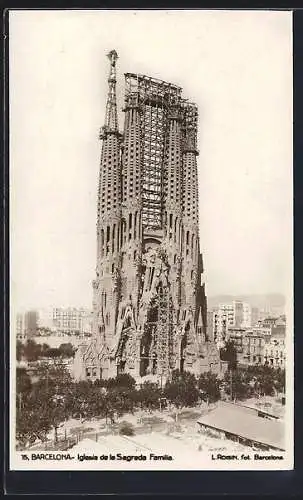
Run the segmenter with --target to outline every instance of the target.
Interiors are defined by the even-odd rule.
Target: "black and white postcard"
[[[293,468],[293,318],[292,57],[292,13],[286,11],[10,10],[9,15],[10,327],[10,470],[288,470]]]

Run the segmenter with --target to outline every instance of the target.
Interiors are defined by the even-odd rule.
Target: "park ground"
[[[194,451],[223,452],[239,452],[243,453],[251,451],[251,448],[238,443],[217,437],[209,433],[199,433],[198,419],[213,409],[217,405],[204,403],[194,407],[185,407],[181,409],[171,408],[149,411],[143,410],[127,413],[120,417],[115,417],[115,423],[110,423],[104,418],[94,418],[83,421],[79,419],[70,419],[60,425],[55,441],[53,432],[49,432],[46,443],[36,443],[28,449],[34,451],[43,450],[68,450],[87,439],[98,442],[99,438],[125,434],[131,439],[141,434],[150,435],[151,443],[155,434],[169,437],[190,447]],[[283,421],[285,407],[274,397],[267,396],[262,398],[250,398],[240,404],[249,406],[253,406],[276,415]]]

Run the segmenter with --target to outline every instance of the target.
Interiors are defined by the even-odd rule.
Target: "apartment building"
[[[286,360],[285,338],[277,338],[273,337],[265,344],[264,349],[263,358],[264,356],[264,364],[277,368],[285,368]]]
[[[53,325],[56,330],[66,334],[81,335],[87,333],[91,333],[92,329],[92,312],[84,308],[53,308],[52,319]]]
[[[250,307],[250,304],[240,301],[234,301],[229,304],[221,304],[217,309],[213,311],[213,319],[212,323],[213,329],[213,337],[217,344],[224,344],[228,334],[228,330],[231,328],[250,328],[256,324],[258,320],[258,309]]]

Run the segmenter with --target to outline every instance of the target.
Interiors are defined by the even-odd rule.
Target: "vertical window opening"
[[[115,241],[116,233],[115,235],[116,231],[116,224],[113,225],[112,241],[112,253],[116,252],[115,251]]]
[[[104,231],[102,228],[101,233],[101,254],[103,257],[104,253]]]
[[[106,243],[106,256],[108,253],[109,249],[110,233],[110,226],[107,226],[107,230]]]

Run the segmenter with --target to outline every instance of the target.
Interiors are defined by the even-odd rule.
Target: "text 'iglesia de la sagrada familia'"
[[[108,54],[110,65],[105,123],[101,130],[102,148],[98,192],[97,221],[97,254],[96,277],[93,283],[93,337],[89,344],[80,346],[75,357],[75,376],[80,379],[90,379],[114,377],[120,373],[128,373],[134,377],[166,377],[175,369],[199,373],[211,370],[217,372],[221,369],[217,346],[206,337],[206,299],[203,281],[203,263],[200,251],[197,158],[197,133],[198,113],[197,106],[182,97],[182,89],[176,85],[142,75],[125,73],[124,132],[119,133],[116,93],[116,75],[117,53],[113,50]]]

